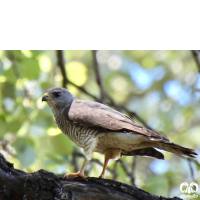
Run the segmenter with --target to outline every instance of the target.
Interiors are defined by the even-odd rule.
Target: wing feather
[[[96,102],[85,100],[77,100],[77,99],[73,101],[73,102],[68,113],[68,115],[69,119],[75,123],[79,123],[86,126],[100,127],[106,129],[115,131],[124,130],[133,131],[133,132],[158,139],[169,141],[169,140],[159,133],[149,130],[141,126],[134,122],[131,118],[126,115],[115,110],[103,104]]]

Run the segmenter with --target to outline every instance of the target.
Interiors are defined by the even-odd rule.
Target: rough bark
[[[181,199],[177,197],[171,198],[159,197],[151,194],[140,189],[136,187],[134,187],[118,182],[110,180],[95,178],[88,178],[88,183],[80,178],[68,178],[66,179],[59,177],[52,173],[42,170],[37,171],[33,173],[27,173],[20,170],[14,169],[13,164],[9,163],[0,153],[0,200],[71,200],[75,200],[79,199],[84,200],[103,200],[107,199],[112,200],[177,200]]]

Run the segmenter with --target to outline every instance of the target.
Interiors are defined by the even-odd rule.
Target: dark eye
[[[61,96],[61,92],[54,92],[53,95],[55,97],[60,97]]]

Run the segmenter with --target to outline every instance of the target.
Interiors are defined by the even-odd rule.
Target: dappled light
[[[41,99],[46,89],[53,87],[62,87],[65,82],[68,90],[75,96],[80,99],[99,101],[129,116],[138,123],[146,127],[163,134],[173,142],[193,149],[200,155],[200,75],[191,51],[99,51],[95,52],[89,51],[63,51],[65,61],[63,65],[58,64],[58,56],[55,51],[41,51],[24,50],[20,51],[0,51],[0,151],[15,167],[29,172],[33,172],[42,169],[55,173],[60,177],[68,172],[77,171],[84,159],[82,150],[68,138],[57,128],[50,109]],[[124,183],[135,185],[153,194],[172,197],[180,194],[179,186],[183,182],[200,181],[200,157],[191,160],[166,152],[162,152],[166,160],[157,160],[153,158],[124,156],[117,162],[110,161],[105,178],[117,180]],[[97,177],[102,169],[103,156],[99,154],[94,154],[93,159],[86,167],[86,175]],[[99,71],[95,71],[95,60]],[[63,69],[66,73],[66,77],[63,76]],[[101,80],[97,82],[99,74]]]

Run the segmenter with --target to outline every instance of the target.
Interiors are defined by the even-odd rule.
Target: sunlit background
[[[96,51],[96,57],[104,89],[117,105],[121,105],[134,112],[152,129],[162,133],[175,143],[194,149],[200,155],[200,75],[191,51]],[[56,86],[62,86],[63,77],[57,63],[58,59],[56,51],[35,51],[23,50],[21,51],[0,51],[0,151],[16,168],[31,172],[41,169],[56,173],[59,177],[70,172],[75,172],[76,166],[81,167],[84,157],[78,157],[74,160],[74,153],[82,153],[81,149],[69,140],[57,127],[53,119],[52,112],[46,103],[42,103],[41,99],[46,89]],[[188,160],[164,151],[165,161],[139,156],[135,162],[133,157],[123,157],[121,158],[130,174],[134,168],[135,185],[153,194],[172,197],[181,194],[179,187],[182,182],[200,182],[200,158]],[[100,98],[100,89],[96,80],[94,56],[92,51],[64,51],[66,73],[69,80],[76,85],[68,84],[67,87],[72,94],[78,98],[82,99],[95,100],[82,91],[77,87],[83,87],[88,93]],[[128,184],[133,184],[120,162],[117,166],[114,161],[109,161],[109,167],[111,171],[116,168],[116,180]],[[103,167],[96,162],[88,164],[89,176],[99,176]],[[93,158],[98,159],[103,163],[104,156],[94,153]],[[114,179],[112,173],[107,170],[104,178]],[[137,117],[133,117],[135,121],[141,124]],[[132,167],[134,161],[135,168]]]

